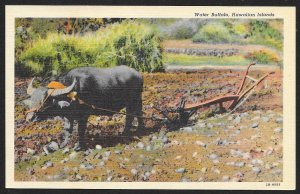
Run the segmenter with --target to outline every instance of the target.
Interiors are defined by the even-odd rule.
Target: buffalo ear
[[[31,107],[32,105],[32,101],[29,99],[25,99],[27,100],[23,100],[23,102],[27,107]]]
[[[59,101],[58,104],[60,107],[62,109],[66,107],[69,107],[70,105],[70,103],[66,101]]]

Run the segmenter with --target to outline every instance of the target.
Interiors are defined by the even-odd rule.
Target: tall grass
[[[134,68],[140,71],[146,72],[163,71],[164,67],[162,61],[162,54],[161,41],[152,29],[148,26],[130,21],[123,21],[125,22],[113,24],[101,29],[95,33],[87,34],[83,36],[74,36],[53,34],[49,34],[46,39],[40,38],[33,43],[32,46],[23,52],[20,57],[20,64],[23,64],[32,71],[33,74],[41,75],[58,74],[73,68],[82,66],[109,67],[120,65],[126,65]]]

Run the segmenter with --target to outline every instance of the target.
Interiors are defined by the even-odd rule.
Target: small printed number
[[[280,183],[266,183],[266,186],[280,186]]]

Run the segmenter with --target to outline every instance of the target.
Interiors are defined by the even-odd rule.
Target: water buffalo
[[[137,114],[138,128],[143,128],[143,120],[138,116],[142,116],[142,100],[143,80],[141,74],[135,70],[126,66],[118,66],[116,67],[103,69],[91,67],[86,67],[76,68],[61,76],[57,79],[62,86],[68,86],[54,89],[50,89],[47,87],[43,87],[33,88],[33,78],[28,87],[27,92],[30,96],[30,98],[23,101],[28,106],[29,110],[26,116],[26,120],[31,121],[37,121],[47,119],[56,116],[64,117],[64,127],[65,131],[71,132],[73,128],[73,123],[75,119],[78,123],[79,142],[75,150],[85,149],[86,147],[84,139],[84,135],[87,124],[88,117],[91,115],[112,115],[115,113],[105,110],[107,109],[118,112],[123,108],[126,108],[126,121],[125,128],[123,133],[128,133],[130,128],[132,127],[132,121]],[[66,145],[61,145],[62,147]]]

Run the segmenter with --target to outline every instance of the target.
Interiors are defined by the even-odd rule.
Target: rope
[[[155,120],[162,120],[160,121],[168,120],[165,118],[155,117],[151,116],[153,117],[146,117],[133,114],[125,113],[119,111],[115,111],[110,109],[103,108],[94,106],[94,105],[89,104],[82,100],[78,98],[77,98],[79,102],[79,104],[83,104],[88,106],[92,108],[93,109],[94,109],[110,112],[118,114],[126,115],[144,119]]]

